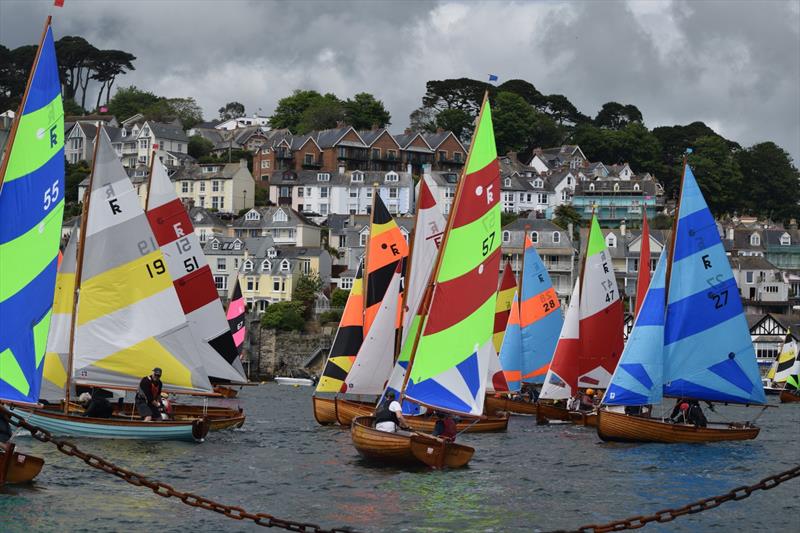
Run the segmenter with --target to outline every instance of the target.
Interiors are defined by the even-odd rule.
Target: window
[[[227,289],[227,277],[225,276],[214,276],[214,280],[216,288],[219,291],[226,291]]]
[[[613,233],[609,233],[606,238],[606,246],[610,248],[615,248],[617,243],[617,241],[616,237]]]
[[[280,197],[285,198],[290,198],[291,196],[291,188],[287,186],[284,186],[280,187]]]
[[[262,159],[261,162],[261,169],[266,169],[270,168],[268,166],[269,161],[265,159]]]
[[[552,235],[552,241],[555,245],[556,244],[560,243],[561,234],[557,231],[554,231]]]
[[[212,183],[212,192],[219,192],[220,188],[220,184],[219,181],[213,180]]]
[[[531,203],[533,199],[533,194],[531,193],[526,193],[525,197],[527,203]]]
[[[388,172],[385,176],[385,181],[390,182],[398,182],[399,180],[399,175],[395,172]]]
[[[463,153],[461,152],[455,151],[453,154],[453,160],[456,162],[460,162],[462,161]]]
[[[567,176],[567,182],[566,180],[567,186],[571,186],[573,181],[572,176]]]
[[[182,181],[181,184],[181,192],[184,193],[188,193],[189,191],[189,182],[185,181]]]
[[[508,243],[510,242],[510,232],[508,231],[503,231],[502,236],[502,242],[507,244]]]
[[[537,198],[538,204],[547,204],[548,202],[548,195],[545,193],[539,193],[538,195],[537,193]]]
[[[511,179],[509,178],[505,178],[504,182],[504,186],[507,187],[511,187]]]
[[[444,161],[447,160],[447,151],[439,151],[438,153],[439,159],[440,161]]]
[[[319,212],[321,216],[327,216],[329,207],[328,204],[320,204],[319,208]]]
[[[248,260],[244,261],[243,266],[242,268],[243,272],[251,272],[253,269],[253,263],[251,260]],[[235,262],[236,264],[236,259]]]
[[[351,175],[351,181],[354,182],[363,182],[364,180],[364,176],[363,172],[357,171],[353,171]]]
[[[380,148],[372,148],[371,152],[372,154],[372,158],[375,159],[380,159],[381,156],[381,152]]]
[[[309,275],[311,272],[311,264],[310,260],[304,260],[300,262],[300,270],[302,274]]]
[[[200,182],[199,185],[199,192],[204,193],[206,189],[206,183],[204,182]]]
[[[593,191],[595,190],[595,186],[594,183],[591,183],[589,186],[589,191]]]
[[[220,198],[217,196],[212,196],[211,199],[211,205],[212,209],[220,209],[220,201],[219,203]]]
[[[389,188],[389,197],[390,199],[394,199],[398,198],[398,188],[394,187],[390,187],[392,188]]]
[[[566,189],[565,189],[561,191],[561,199],[562,201],[566,201],[568,196],[568,193]]]
[[[323,198],[328,198],[329,188],[330,187],[320,187],[320,197]]]
[[[349,191],[349,197],[352,198],[358,198],[358,189],[356,188],[350,188]]]
[[[791,244],[791,238],[789,234],[788,233],[784,233],[780,238],[780,245],[783,246],[790,246]]]
[[[147,139],[141,139],[139,142],[139,148],[142,149],[147,149],[148,147],[149,140]]]
[[[307,197],[311,197],[312,195],[312,188],[310,187],[305,187],[305,196]]]
[[[198,199],[198,206],[200,207],[204,207],[204,204],[205,196],[199,196]]]
[[[349,290],[352,288],[353,278],[340,278],[339,284],[339,288],[345,290]]]
[[[751,284],[753,283],[754,277],[754,272],[750,271],[747,271],[746,274],[746,283]]]
[[[759,234],[755,233],[753,233],[750,238],[750,245],[753,246],[760,246],[760,238]]]
[[[615,183],[613,187],[613,191],[615,192],[619,192],[620,188],[619,184],[617,183]]]
[[[632,273],[638,272],[639,259],[633,258],[633,259],[629,259],[629,269],[628,271]]]
[[[370,187],[366,189],[366,197],[367,199],[371,199],[373,195],[373,189],[374,188]]]
[[[330,173],[318,173],[317,176],[317,180],[321,182],[331,181],[330,180]]]
[[[273,291],[276,292],[285,292],[285,278],[281,278],[275,277],[273,279]]]
[[[183,146],[181,143],[178,143],[177,146],[177,152],[182,152]]]
[[[388,149],[390,150],[387,150],[387,159],[393,160],[397,158],[397,151],[392,149]]]
[[[539,179],[535,179],[532,184],[534,188],[543,188],[543,180]]]
[[[633,185],[633,191],[640,191],[640,185],[637,183]]]
[[[247,277],[246,280],[246,290],[249,291],[258,291],[259,289],[259,278],[257,277]]]
[[[267,255],[270,258],[275,258],[277,255],[277,250],[273,247],[268,250]]]
[[[215,240],[211,243],[212,250],[218,250],[219,248],[219,241]]]
[[[260,268],[261,271],[267,271],[271,270],[271,262],[266,259],[262,261]]]
[[[533,244],[534,243],[535,244],[539,242],[539,236],[537,231],[532,231],[530,234],[530,238]]]
[[[286,222],[288,221],[288,217],[286,213],[281,209],[277,209],[274,214],[272,218],[273,222]]]
[[[450,199],[454,198],[455,193],[455,189],[453,188],[449,188],[445,189],[445,198]]]
[[[226,258],[222,257],[218,257],[220,258],[217,258],[217,270],[220,271],[227,271],[227,263]]]
[[[245,220],[250,221],[255,221],[260,220],[260,215],[258,211],[252,210],[247,212],[245,216]]]
[[[367,240],[368,242],[369,233],[370,232],[366,231],[362,233],[361,232],[359,239],[359,243],[362,247],[366,246]]]
[[[285,259],[281,262],[280,267],[280,271],[283,272],[289,272],[290,268],[290,264],[288,260],[286,259]]]
[[[312,153],[307,153],[305,154],[304,155],[304,164],[308,165],[310,164],[314,164],[315,160],[314,154]]]

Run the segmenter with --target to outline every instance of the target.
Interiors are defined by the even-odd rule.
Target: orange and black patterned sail
[[[368,332],[382,301],[399,262],[405,259],[408,255],[408,246],[400,229],[376,191],[375,204],[373,209],[367,253],[366,266],[367,273],[365,302],[364,335]]]

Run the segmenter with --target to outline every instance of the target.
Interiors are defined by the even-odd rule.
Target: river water
[[[468,468],[450,471],[407,470],[372,466],[359,458],[345,429],[317,426],[311,412],[311,388],[269,384],[243,389],[240,400],[248,417],[243,429],[212,433],[204,444],[156,443],[75,439],[76,444],[113,462],[181,489],[257,512],[334,527],[349,526],[358,531],[473,531],[477,532],[544,531],[600,523],[678,506],[748,484],[800,464],[800,403],[768,410],[757,420],[763,431],[755,441],[701,445],[639,445],[602,443],[592,429],[567,425],[537,426],[533,418],[513,417],[505,434],[461,434],[459,441],[477,448]],[[18,447],[46,458],[45,467],[34,485],[0,490],[0,532],[211,531],[261,531],[259,527],[186,506],[174,498],[164,499],[59,453],[54,446],[19,436]],[[648,526],[645,531],[789,531],[800,509],[800,478],[768,491],[758,491],[749,498],[668,523]],[[759,409],[719,406],[717,415],[707,412],[709,419],[747,420],[757,415]]]

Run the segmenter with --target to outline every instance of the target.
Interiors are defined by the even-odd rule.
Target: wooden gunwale
[[[447,442],[439,438],[428,435],[420,434],[416,434],[411,437],[410,447],[412,453],[416,459],[433,468],[441,469],[446,468],[460,468],[466,466],[469,462],[474,454],[474,448],[464,445],[452,442]]]
[[[538,404],[521,401],[514,401],[507,397],[502,397],[498,398],[487,394],[485,399],[484,408],[485,413],[490,415],[501,411],[507,412],[513,414],[535,416],[538,410]]]
[[[597,433],[601,440],[622,442],[679,443],[693,443],[750,440],[755,438],[761,429],[757,427],[736,427],[730,424],[722,423],[713,423],[704,428],[686,424],[676,424],[659,419],[628,415],[609,411],[602,409],[598,413],[598,420]]]
[[[784,389],[780,393],[779,398],[781,403],[791,403],[800,402],[800,395],[791,392]]]
[[[315,396],[312,396],[313,415],[317,423],[321,425],[329,425],[336,424],[337,420],[335,411],[336,407],[334,398],[323,398]]]
[[[411,432],[400,432],[392,433],[380,431],[374,428],[374,416],[361,416],[355,418],[351,426],[351,437],[354,446],[360,455],[367,459],[406,464],[418,464],[418,461],[411,451]]]
[[[375,409],[375,404],[370,402],[364,402],[339,398],[335,398],[335,414],[336,422],[343,426],[349,427],[354,419],[359,416],[368,416],[373,414]]]
[[[506,415],[502,416],[492,416],[480,419],[476,423],[474,419],[465,419],[460,421],[456,424],[458,432],[476,433],[483,432],[493,432],[506,431],[509,417]],[[417,431],[428,433],[433,431],[436,421],[436,417],[416,416],[406,416],[405,419],[409,427]]]

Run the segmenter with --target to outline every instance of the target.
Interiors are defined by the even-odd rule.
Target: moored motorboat
[[[284,376],[277,376],[273,379],[279,384],[284,385],[307,386],[313,386],[315,383],[313,379],[307,378],[299,378]]]
[[[42,458],[15,451],[15,443],[0,443],[0,487],[4,484],[21,484],[31,482],[40,472],[44,464],[44,460]]]
[[[691,443],[748,440],[756,438],[759,432],[759,428],[745,424],[733,423],[709,423],[707,427],[697,427],[691,424],[674,423],[660,419],[629,415],[613,412],[606,409],[599,409],[597,416],[597,428],[598,436],[605,441],[628,442],[675,443]]]

